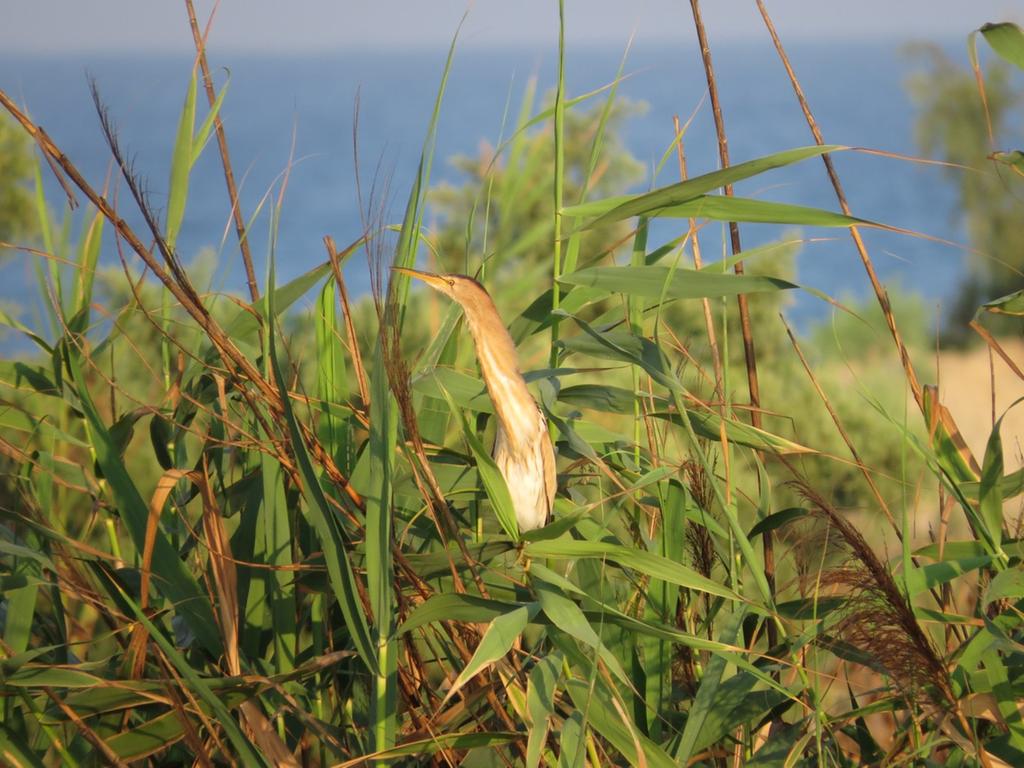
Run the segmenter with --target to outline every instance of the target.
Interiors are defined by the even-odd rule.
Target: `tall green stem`
[[[564,97],[564,59],[565,45],[564,30],[565,26],[564,7],[564,0],[559,0],[559,35],[558,78],[555,101],[554,118],[554,220],[552,310],[558,310],[560,302],[560,291],[558,281],[561,275],[562,262],[562,217],[564,174],[564,116],[565,112]],[[551,366],[555,367],[557,363],[557,353],[555,345],[559,334],[559,325],[557,317],[552,324],[552,343],[550,357]]]

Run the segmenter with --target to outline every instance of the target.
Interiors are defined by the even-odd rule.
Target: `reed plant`
[[[31,252],[49,312],[43,329],[3,319],[35,345],[35,353],[0,362],[2,485],[0,540],[0,756],[9,765],[542,765],[1019,765],[1024,759],[1021,711],[1021,545],[1005,505],[1024,491],[1024,473],[1005,473],[998,421],[982,458],[972,456],[934,388],[921,383],[859,230],[893,225],[860,220],[848,208],[829,156],[847,149],[825,144],[791,69],[792,83],[816,143],[731,165],[718,101],[721,170],[687,178],[679,129],[665,157],[680,166],[681,180],[637,194],[625,189],[597,192],[616,85],[579,99],[565,90],[563,34],[552,107],[525,106],[481,172],[458,265],[425,227],[436,128],[455,45],[445,68],[416,176],[400,222],[370,211],[365,232],[326,234],[323,263],[284,285],[276,282],[273,239],[285,183],[255,212],[240,209],[217,93],[191,3],[187,3],[196,46],[161,216],[117,143],[114,117],[95,98],[122,192],[116,197],[87,179],[40,127],[3,92],[0,102],[35,142],[41,163],[87,211],[78,242],[56,237],[40,184],[36,200],[44,245]],[[895,409],[864,391],[860,404],[877,417],[851,434],[795,336],[761,358],[749,301],[803,290],[789,279],[751,270],[777,246],[743,250],[740,237],[745,222],[849,231],[874,289],[913,410]],[[558,448],[559,494],[548,526],[520,535],[497,526],[501,479],[488,469],[492,414],[458,312],[389,279],[389,268],[431,262],[513,286],[519,313],[507,318]],[[191,167],[217,140],[250,293],[244,298],[201,291],[175,246],[187,209]],[[731,185],[792,164],[823,161],[836,190],[838,211],[734,196]],[[94,277],[104,243],[121,257],[121,306],[99,304]],[[819,409],[792,411],[770,372],[799,363]],[[871,508],[851,516],[828,486],[829,472],[850,470]],[[1003,23],[981,30],[998,55],[1024,66],[1024,34]],[[583,175],[566,179],[567,126],[594,103],[587,147],[573,146]],[[343,267],[364,254],[375,279],[372,302],[348,296]],[[258,213],[272,222],[266,270],[260,279],[250,250]],[[723,225],[731,252],[701,260],[700,237]],[[895,445],[899,466],[869,466],[863,443]],[[718,87],[698,3],[692,0],[710,90]],[[522,187],[536,163],[549,164],[550,189]],[[1020,315],[1019,295],[988,304],[984,311]],[[137,208],[145,229],[133,229],[114,201]],[[917,460],[925,478],[891,477]],[[537,253],[520,275],[508,269],[525,252]],[[934,531],[930,544],[913,540],[914,525]],[[294,309],[304,296],[314,297],[311,316]],[[783,62],[786,51],[758,1]],[[829,450],[801,438],[829,434]],[[1020,371],[994,338],[990,349]]]

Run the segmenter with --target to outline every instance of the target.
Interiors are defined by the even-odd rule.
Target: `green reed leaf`
[[[985,23],[979,30],[994,51],[1008,62],[1024,70],[1024,30],[1013,22]]]
[[[739,275],[721,272],[712,272],[660,266],[623,266],[619,267],[591,267],[560,277],[563,283],[653,299],[696,299],[730,297],[735,295],[789,290],[800,286],[785,280],[759,275]]]
[[[169,248],[174,249],[184,216],[188,196],[189,178],[193,160],[193,135],[195,116],[197,89],[197,72],[194,67],[189,83],[184,104],[179,117],[178,129],[172,154],[165,229],[165,239]]]
[[[718,583],[704,577],[686,566],[653,553],[606,542],[560,539],[552,541],[531,541],[524,544],[524,551],[533,558],[542,559],[546,558],[568,560],[587,558],[605,559],[626,568],[631,568],[651,576],[689,589],[735,600],[743,600],[740,596]]]
[[[230,72],[228,72],[228,79],[217,94],[213,103],[198,131],[195,135],[192,144],[192,153],[190,159],[191,166],[195,164],[206,145],[221,109],[230,83]]]
[[[471,659],[460,673],[445,696],[444,701],[448,701],[471,679],[483,669],[501,658],[511,650],[513,644],[526,627],[530,619],[537,611],[537,604],[518,606],[511,611],[496,617],[485,632]]]
[[[439,390],[448,403],[452,413],[458,417],[462,427],[463,436],[469,446],[476,462],[480,477],[499,523],[507,535],[515,541],[519,539],[518,521],[506,481],[499,468],[470,425],[463,412],[457,405],[453,397],[443,387]]]
[[[809,158],[846,149],[836,145],[825,145],[799,148],[776,153],[686,180],[640,195],[612,198],[565,209],[564,214],[574,216],[598,216],[585,227],[591,228],[687,202],[726,185]]]

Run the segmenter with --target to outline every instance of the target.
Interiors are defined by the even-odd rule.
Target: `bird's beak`
[[[436,289],[440,288],[444,281],[439,275],[409,268],[392,266],[392,271],[414,278],[421,280],[431,287]]]

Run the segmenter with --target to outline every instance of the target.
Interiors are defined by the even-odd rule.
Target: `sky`
[[[557,0],[291,0],[220,0],[210,41],[220,52],[259,52],[289,54],[351,48],[397,49],[446,45],[465,13],[461,46],[542,45],[557,35]],[[0,27],[0,51],[7,53],[177,52],[192,49],[183,3],[168,0],[3,0],[3,23]],[[887,39],[956,38],[989,21],[1024,21],[1024,4],[1019,0],[765,0],[783,40],[883,38]],[[638,44],[693,40],[689,3],[685,0],[565,0],[568,45],[624,43],[634,31]],[[711,40],[739,40],[765,35],[754,0],[704,0],[702,7]],[[213,0],[195,0],[200,19],[206,19],[214,5]]]

